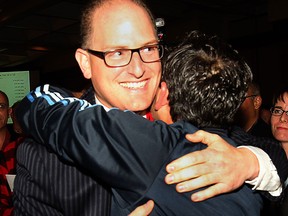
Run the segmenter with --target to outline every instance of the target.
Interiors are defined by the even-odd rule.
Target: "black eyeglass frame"
[[[160,44],[152,44],[154,45],[149,45],[134,49],[118,49],[109,51],[101,52],[103,51],[98,51],[90,49],[83,49],[85,50],[89,53],[104,60],[105,64],[110,67],[123,67],[129,65],[129,62],[130,64],[134,52],[137,52],[139,55],[141,60],[145,63],[151,63],[156,62],[160,60],[161,60],[164,55],[164,46]],[[131,52],[130,59],[127,64],[121,65],[120,66],[116,65],[111,65],[107,64],[105,57],[107,54],[108,53],[114,52],[118,50],[130,50]],[[144,61],[142,58],[140,51],[142,49],[152,47],[156,47],[154,46],[158,46],[159,53],[159,57],[157,60],[149,61]]]
[[[255,94],[246,96],[244,97],[247,98],[259,96],[258,94]]]
[[[272,115],[277,116],[281,116],[285,113],[288,117],[288,110],[286,111],[279,107],[271,107],[270,111]],[[274,111],[276,109],[280,111],[281,109],[281,113],[279,113],[275,114]]]

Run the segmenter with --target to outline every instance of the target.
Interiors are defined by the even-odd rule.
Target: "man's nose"
[[[142,77],[145,71],[145,69],[143,68],[145,68],[144,64],[145,64],[142,60],[138,52],[134,52],[132,55],[132,58],[130,64],[131,68],[130,73],[134,75],[134,76],[138,78]]]

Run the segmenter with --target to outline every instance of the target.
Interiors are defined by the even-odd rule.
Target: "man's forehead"
[[[94,15],[92,28],[92,43],[102,48],[117,47],[137,48],[140,46],[150,43],[157,42],[157,36],[155,28],[148,14],[144,9],[133,3],[127,3],[121,6],[113,4],[110,4],[102,7],[97,10]],[[113,8],[113,13],[111,9],[111,8]]]
[[[94,31],[95,34],[92,34],[92,44],[96,45],[97,47],[101,47],[102,49],[109,48],[138,48],[146,45],[158,43],[158,39],[152,27],[145,27],[143,24],[143,28],[146,29],[146,32],[141,32],[143,31],[132,26],[127,23],[126,23],[121,26],[124,28],[112,29],[113,28],[108,29],[104,29],[100,31]]]

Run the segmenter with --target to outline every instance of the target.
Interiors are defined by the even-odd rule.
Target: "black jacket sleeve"
[[[21,122],[24,130],[35,138],[38,142],[43,143],[48,146],[59,155],[63,158],[69,161],[74,161],[87,168],[95,176],[99,175],[99,168],[101,171],[101,177],[113,186],[124,187],[121,183],[114,184],[114,179],[120,182],[127,178],[134,184],[144,181],[151,180],[150,173],[155,173],[158,168],[155,164],[162,164],[170,150],[176,142],[177,138],[181,135],[179,131],[171,128],[161,122],[157,122],[152,123],[128,111],[124,112],[114,109],[107,112],[100,106],[90,104],[83,100],[72,98],[63,90],[50,86],[44,86],[32,91],[22,102],[21,109],[16,113],[22,120]],[[278,146],[274,150],[271,146],[270,140],[254,138],[246,133],[238,130],[232,130],[231,134],[231,138],[242,145],[252,145],[261,148],[268,153],[276,167],[282,182],[287,178],[287,158],[283,157],[284,150]],[[135,173],[139,174],[135,181],[131,180],[131,173]],[[120,172],[121,169],[128,172]],[[147,164],[147,160],[152,163]]]
[[[51,87],[44,86],[30,93],[27,97],[23,99],[16,114],[19,119],[24,131],[30,135],[40,143],[49,147],[61,157],[70,162],[73,161],[77,164],[87,169],[92,176],[100,178],[112,187],[129,191],[130,187],[137,188],[139,194],[146,190],[153,180],[156,174],[165,163],[170,152],[176,144],[180,134],[179,130],[169,127],[164,123],[160,121],[151,122],[132,112],[128,111],[124,112],[117,109],[111,109],[107,113],[101,105],[92,105],[85,101],[76,98],[68,97],[64,99],[68,94],[60,89]]]

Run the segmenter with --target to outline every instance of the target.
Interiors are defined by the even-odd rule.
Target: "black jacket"
[[[75,165],[62,160],[44,146],[40,145],[34,140],[28,138],[21,144],[17,150],[17,173],[14,184],[14,204],[15,208],[14,213],[15,216],[70,216],[109,216],[111,207],[111,193],[110,188],[105,186],[99,179],[92,178],[83,168],[80,169]],[[94,97],[94,92],[88,91],[84,98],[95,104]],[[66,92],[70,95],[73,94]]]
[[[93,176],[99,178],[112,187],[113,195],[113,215],[126,215],[136,207],[149,199],[153,199],[156,205],[151,215],[254,215],[259,215],[262,203],[260,196],[245,185],[238,190],[228,194],[221,195],[199,203],[195,203],[190,200],[191,193],[178,194],[173,186],[166,185],[163,180],[166,174],[165,167],[170,161],[189,152],[204,149],[203,143],[191,144],[184,138],[186,133],[193,133],[198,129],[184,121],[178,122],[169,126],[160,121],[150,122],[129,111],[123,112],[117,109],[111,109],[108,113],[99,105],[91,106],[82,100],[72,99],[63,99],[50,92],[57,91],[65,97],[69,96],[63,91],[52,87],[49,93],[42,95],[43,92],[32,92],[27,98],[22,101],[23,107],[19,113],[23,118],[24,129],[41,143],[45,143],[62,158],[81,166]],[[252,137],[238,130],[233,130],[232,136],[236,141],[247,142],[251,145]],[[207,128],[208,132],[213,132],[234,143],[228,136],[228,130]],[[257,143],[256,138],[253,142]]]

